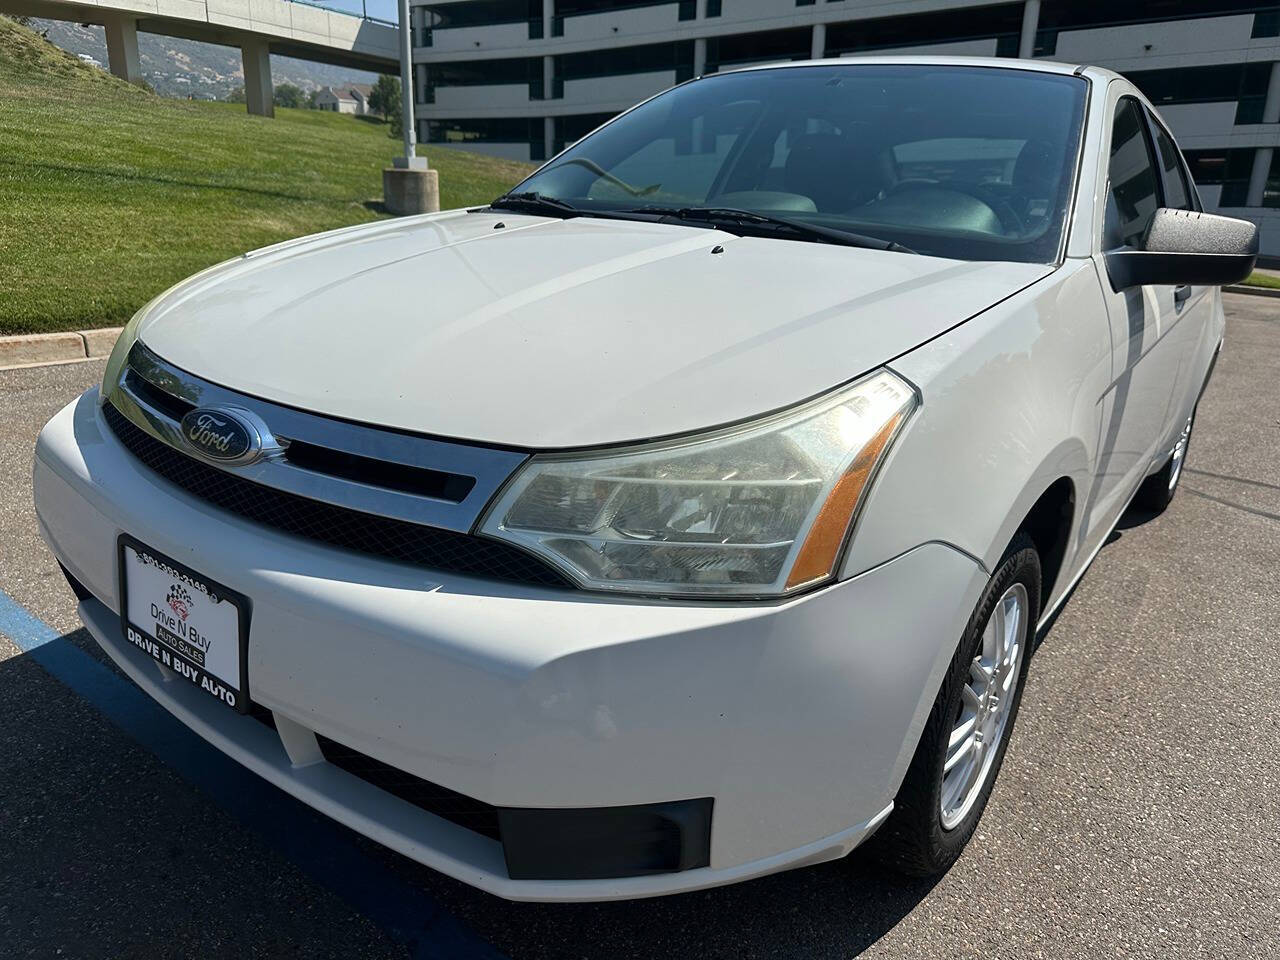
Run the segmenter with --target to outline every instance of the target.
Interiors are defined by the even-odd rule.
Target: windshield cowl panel
[[[727,230],[772,234],[780,238],[873,247],[954,259],[1052,263],[1058,261],[1073,185],[1088,82],[1082,78],[1015,68],[949,65],[815,64],[714,75],[673,88],[632,110],[574,145],[518,186],[507,196],[533,198],[554,216],[656,217],[683,223],[706,222]]]

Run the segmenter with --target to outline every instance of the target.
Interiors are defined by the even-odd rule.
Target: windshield
[[[1086,85],[1082,78],[1015,69],[932,65],[850,64],[790,67],[714,75],[675,88],[639,106],[569,148],[511,191],[557,200],[589,212],[731,208],[893,242],[920,253],[960,259],[1051,262],[1057,259],[1076,162]]]

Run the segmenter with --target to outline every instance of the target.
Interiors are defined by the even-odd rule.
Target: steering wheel
[[[992,208],[1010,235],[1025,235],[1027,231],[1026,223],[1013,204],[1008,196],[998,196],[981,184],[970,186],[958,184],[956,188],[972,195]]]
[[[584,167],[601,178],[634,197],[641,197],[650,195],[661,188],[661,183],[643,187],[636,187],[627,183],[604,169],[600,165],[586,157],[573,157],[565,160],[559,165],[576,164]]]
[[[1000,222],[1007,235],[1019,235],[1025,232],[1025,224],[1009,202],[1005,199],[993,196],[980,185],[953,181],[945,182],[930,178],[916,177],[900,180],[888,189],[887,194],[891,195],[905,188],[924,186],[936,187],[968,195],[988,207]]]
[[[905,187],[920,186],[942,186],[941,181],[932,178],[920,177],[912,177],[899,180],[886,190],[888,195],[896,192]]]

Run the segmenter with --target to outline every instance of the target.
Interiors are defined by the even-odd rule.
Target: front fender
[[[924,400],[878,475],[846,557],[843,573],[850,576],[927,541],[943,541],[971,554],[991,572],[1035,501],[1056,479],[1068,477],[1076,491],[1073,531],[1061,569],[1069,569],[1078,547],[1083,491],[1089,491],[1100,430],[1101,399],[1111,380],[1110,330],[1097,276],[1088,261],[1068,261],[1057,272],[889,364],[918,387]]]

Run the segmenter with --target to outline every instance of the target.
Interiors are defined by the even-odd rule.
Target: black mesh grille
[[[416,806],[451,822],[500,842],[497,808],[455,792],[398,769],[318,734],[317,741],[326,760],[351,774]]]
[[[426,567],[537,585],[566,587],[571,585],[557,571],[528,554],[502,543],[442,529],[381,517],[313,500],[256,483],[202,463],[149,436],[108,403],[104,406],[104,416],[121,443],[149,469],[204,501],[283,532],[340,547]]]

